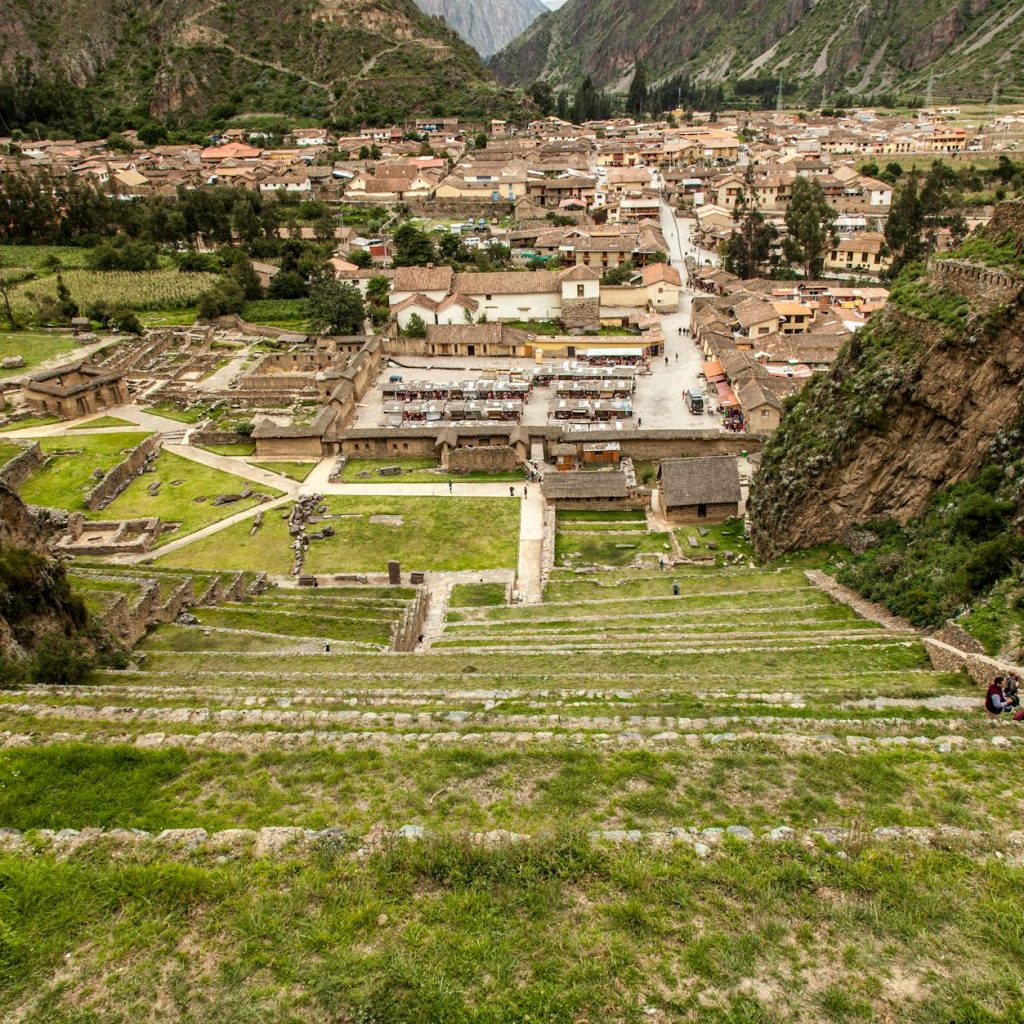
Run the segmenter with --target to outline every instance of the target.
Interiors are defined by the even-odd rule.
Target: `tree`
[[[551,113],[555,105],[555,99],[551,85],[545,81],[537,80],[528,87],[527,93],[542,115],[546,116]]]
[[[778,237],[777,229],[765,220],[758,203],[755,189],[753,166],[748,163],[744,178],[744,185],[734,214],[739,229],[733,232],[725,245],[725,266],[728,271],[743,279],[757,277],[770,255],[772,245]]]
[[[154,146],[159,145],[168,141],[169,135],[167,128],[163,123],[154,120],[147,123],[140,127],[137,132],[139,140],[148,146]]]
[[[436,255],[433,242],[428,234],[408,222],[403,222],[396,230],[393,237],[394,245],[393,266],[420,266],[436,261]]]
[[[602,275],[600,284],[608,286],[614,286],[624,284],[630,280],[634,273],[634,268],[632,262],[628,259],[622,261],[618,266],[606,270]]]
[[[387,305],[391,287],[389,279],[382,275],[370,278],[367,282],[366,287],[366,295],[369,302],[376,305]]]
[[[644,110],[647,109],[648,93],[646,70],[642,60],[637,59],[635,67],[634,75],[628,90],[626,101],[626,110],[636,118],[642,117]]]
[[[271,299],[297,299],[307,296],[307,285],[301,274],[296,270],[279,270],[270,283],[268,294]]]
[[[354,335],[362,332],[365,315],[364,303],[358,289],[350,283],[331,279],[323,279],[315,282],[310,289],[309,304],[309,319],[314,331],[324,331],[336,335]]]
[[[891,207],[884,231],[885,243],[891,257],[891,262],[887,272],[888,277],[894,277],[908,264],[921,257],[927,248],[923,238],[924,215],[921,203],[918,172],[913,172],[899,191]]]
[[[72,297],[70,290],[65,283],[62,275],[58,273],[56,277],[56,291],[60,320],[65,323],[69,322],[79,314],[79,307]]]
[[[372,265],[372,258],[368,250],[359,248],[350,250],[346,257],[347,260],[359,268],[365,269]]]
[[[246,305],[245,295],[236,281],[225,279],[199,297],[198,314],[201,319],[210,320],[226,315],[243,313]]]
[[[409,318],[404,332],[406,336],[417,338],[425,338],[427,331],[426,324],[422,317],[417,313],[413,313]]]
[[[786,211],[785,219],[788,235],[784,242],[784,252],[789,262],[802,264],[804,277],[809,278],[820,274],[826,251],[838,241],[834,226],[834,211],[827,201],[820,184],[816,181],[800,176],[794,182],[791,198]]]
[[[481,150],[486,149],[488,139],[485,132],[478,132],[474,139],[474,148]]]
[[[256,272],[251,261],[245,253],[240,250],[230,249],[231,260],[226,272],[226,276],[238,284],[247,300],[255,300],[261,298],[263,291],[259,276]]]

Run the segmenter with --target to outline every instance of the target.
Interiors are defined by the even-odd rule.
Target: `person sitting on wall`
[[[995,717],[1005,713],[1014,713],[1016,709],[1007,697],[1004,691],[1006,680],[1001,676],[996,676],[988,687],[985,700],[985,708],[988,713]],[[1024,712],[1017,712],[1013,717],[1018,721],[1024,719]]]

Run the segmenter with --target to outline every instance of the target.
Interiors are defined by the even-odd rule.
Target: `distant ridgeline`
[[[172,5],[150,0],[125,5],[114,0],[28,0],[24,3],[1,5],[5,30],[0,33],[0,103],[6,131],[38,124],[92,138],[148,117],[185,129],[253,111],[346,124],[399,122],[414,113],[475,117],[515,115],[517,95],[497,85],[476,52],[440,19],[423,14],[412,0],[293,0],[286,6],[186,0]]]
[[[752,488],[751,507],[756,548],[762,556],[834,542],[860,551],[844,574],[847,582],[920,625],[934,625],[991,595],[1017,574],[1024,551],[1020,522],[1024,488],[1024,200],[998,206],[991,223],[948,257],[909,266],[896,280],[887,309],[854,337],[831,369],[788,402],[783,423],[764,448],[762,469]]]

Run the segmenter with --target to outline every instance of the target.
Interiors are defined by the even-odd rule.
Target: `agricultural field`
[[[0,361],[13,356],[20,356],[26,361],[24,366],[11,369],[0,369],[0,379],[23,376],[44,362],[67,354],[70,360],[80,343],[68,332],[43,331],[0,332]]]
[[[64,273],[63,278],[74,300],[83,309],[99,301],[115,306],[123,306],[137,311],[175,309],[194,306],[201,294],[218,281],[217,275],[202,273],[184,273],[171,269],[140,272],[116,271],[96,271],[76,269]],[[11,302],[16,316],[31,317],[36,307],[34,298],[57,295],[55,278],[25,282],[12,289]]]
[[[37,273],[48,271],[50,261],[59,261],[61,269],[83,268],[91,250],[85,248],[66,246],[36,245],[0,245],[0,267],[21,270],[29,270]]]

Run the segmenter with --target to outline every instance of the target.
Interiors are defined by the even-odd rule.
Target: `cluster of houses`
[[[709,292],[695,296],[691,310],[690,335],[704,358],[703,375],[714,388],[727,425],[754,435],[768,435],[780,424],[783,398],[798,391],[814,373],[828,369],[850,336],[887,303],[888,291],[880,286],[848,286],[829,281],[801,281],[790,284],[759,279],[743,282],[719,268],[703,268],[697,279]]]

